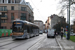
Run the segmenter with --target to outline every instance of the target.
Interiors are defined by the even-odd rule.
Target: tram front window
[[[17,25],[13,26],[13,32],[23,32],[23,30],[22,25]]]

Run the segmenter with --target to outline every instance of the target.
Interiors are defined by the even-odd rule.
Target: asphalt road
[[[55,39],[56,38],[48,38],[47,39],[46,34],[40,34],[39,36],[33,37],[29,39],[15,40],[14,40],[10,37],[8,37],[0,38],[0,50],[59,50],[61,49],[56,47],[58,47],[58,45]]]

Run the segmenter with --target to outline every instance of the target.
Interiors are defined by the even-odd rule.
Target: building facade
[[[43,24],[43,31],[47,30],[46,29],[45,24]]]
[[[45,28],[47,29],[51,28],[50,23],[51,20],[49,16],[47,20],[45,23]]]
[[[3,28],[10,29],[12,26],[12,21],[17,19],[24,20],[28,21],[33,23],[34,22],[33,9],[29,3],[30,2],[25,2],[25,0],[0,0],[0,6],[1,20],[1,28]]]
[[[73,33],[75,33],[75,25],[75,21],[73,22],[74,24],[71,26],[73,30]]]
[[[64,16],[59,16],[54,14],[49,17],[48,18],[46,22],[46,28],[48,29],[49,28],[53,28],[54,26],[55,25],[59,23],[60,22],[65,22],[66,24],[66,18],[62,17]],[[49,18],[50,18],[50,19],[49,20]]]
[[[38,29],[43,30],[43,22],[40,20],[34,20],[34,24],[35,24],[40,28]]]

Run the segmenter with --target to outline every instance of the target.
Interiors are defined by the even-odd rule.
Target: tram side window
[[[29,29],[29,33],[32,33],[32,29],[31,31],[32,27],[30,25]]]
[[[31,32],[33,33],[33,25],[31,28]]]
[[[29,26],[27,26],[27,31],[29,34]]]
[[[25,25],[24,28],[24,30],[27,30],[27,25]]]

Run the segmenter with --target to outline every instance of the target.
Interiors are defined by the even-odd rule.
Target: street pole
[[[0,30],[1,28],[1,14],[0,16]]]
[[[0,29],[1,27],[1,14],[0,16]]]
[[[70,1],[72,0],[69,0],[69,18],[68,29],[68,35],[67,40],[71,39],[70,38]]]

